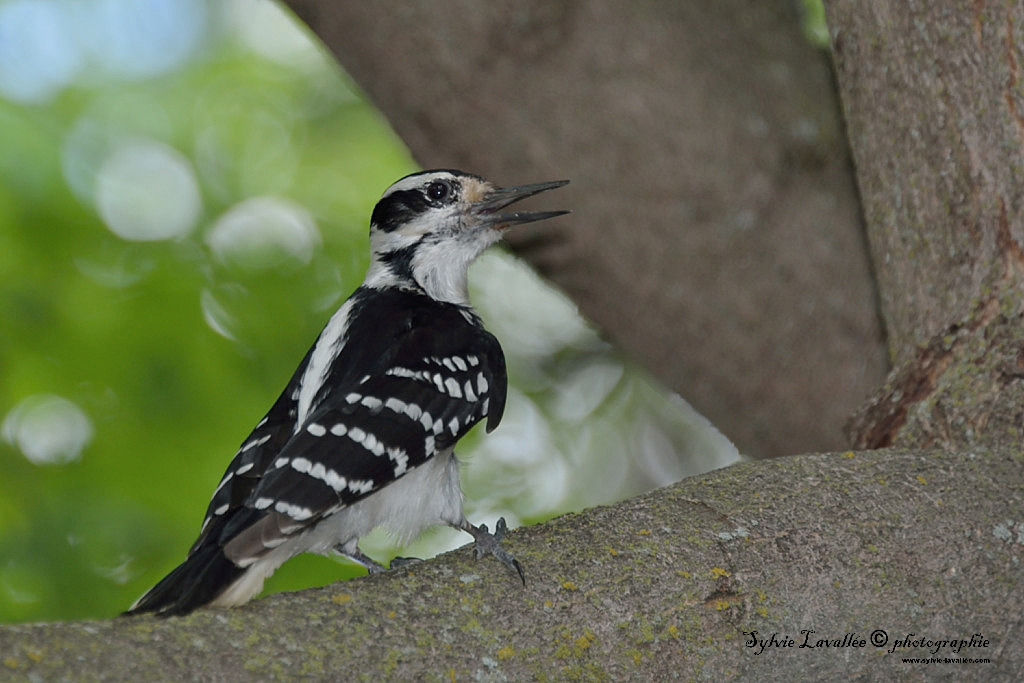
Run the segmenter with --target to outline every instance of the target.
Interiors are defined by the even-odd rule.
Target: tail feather
[[[158,616],[171,616],[184,615],[213,602],[241,578],[247,569],[239,567],[226,557],[221,547],[213,544],[197,549],[182,563],[132,605],[125,615],[135,615],[145,613],[154,613]]]

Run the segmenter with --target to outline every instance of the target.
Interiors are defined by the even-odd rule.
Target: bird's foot
[[[357,549],[353,550],[347,550],[342,543],[333,547],[333,551],[337,554],[346,558],[366,568],[370,574],[379,574],[392,570],[416,564],[422,562],[422,558],[408,557],[397,557],[392,559],[388,568],[378,563]]]
[[[371,575],[385,572],[389,569],[381,565],[357,549],[353,550],[346,550],[343,544],[334,546],[333,551],[337,554],[346,558],[366,568]]]
[[[423,562],[422,558],[410,557],[394,557],[390,563],[390,569],[393,570],[417,564]]]
[[[507,526],[504,518],[499,518],[496,524],[495,534],[491,534],[485,524],[475,526],[465,520],[457,527],[473,536],[475,540],[474,554],[477,560],[489,554],[494,556],[507,567],[517,572],[524,586],[526,585],[524,570],[519,562],[506,550],[502,547],[501,543],[507,532]]]

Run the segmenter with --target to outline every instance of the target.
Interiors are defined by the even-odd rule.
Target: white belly
[[[211,604],[218,606],[230,606],[243,604],[262,591],[265,579],[290,558],[303,553],[331,554],[331,549],[340,544],[349,552],[358,549],[358,540],[380,526],[389,530],[400,544],[408,543],[429,527],[441,524],[459,525],[463,520],[463,501],[457,460],[450,449],[437,455],[384,488],[373,492],[353,505],[338,511],[312,528],[272,550],[252,564],[243,575]]]

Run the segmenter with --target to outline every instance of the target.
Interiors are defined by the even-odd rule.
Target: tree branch
[[[1024,516],[1024,452],[1011,449],[990,452],[884,451],[792,457],[735,466],[630,500],[514,532],[506,542],[527,569],[528,587],[491,559],[475,561],[467,548],[391,573],[288,595],[277,595],[235,610],[205,610],[180,619],[124,618],[113,621],[0,626],[0,678],[7,680],[92,680],[201,681],[274,680],[654,680],[750,677],[767,680],[924,677],[920,665],[902,664],[902,657],[929,657],[928,647],[889,648],[910,633],[938,640],[981,634],[989,646],[939,651],[938,656],[991,659],[970,669],[991,680],[1016,678],[1024,668]],[[814,638],[842,639],[850,631],[865,639],[877,628],[888,632],[886,647],[768,648],[760,654],[745,645],[744,631],[791,636],[802,643],[801,629],[814,629]],[[962,676],[963,666],[927,669],[930,675]]]

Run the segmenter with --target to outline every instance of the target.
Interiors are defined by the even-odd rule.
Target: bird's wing
[[[203,540],[221,545],[231,560],[242,567],[332,513],[389,484],[455,443],[485,417],[489,431],[497,425],[503,410],[506,393],[505,363],[498,341],[479,326],[468,323],[462,310],[449,310],[428,319],[411,320],[385,349],[368,350],[377,354],[374,362],[357,362],[343,352],[337,360],[340,366],[366,368],[365,374],[342,373],[346,380],[334,385],[312,413],[271,456],[261,453],[262,473],[239,506],[238,500],[228,500],[221,516],[211,503],[212,521]],[[281,438],[277,432],[257,430],[247,443],[270,436],[264,446]],[[366,354],[368,349],[352,349],[352,357]],[[243,450],[236,459],[248,457]]]
[[[212,530],[210,524],[216,517],[222,517],[244,505],[272,463],[275,455],[279,453],[293,436],[297,411],[298,386],[310,358],[308,353],[284,391],[269,411],[240,446],[213,494],[205,515],[200,535],[190,553],[205,543]]]

